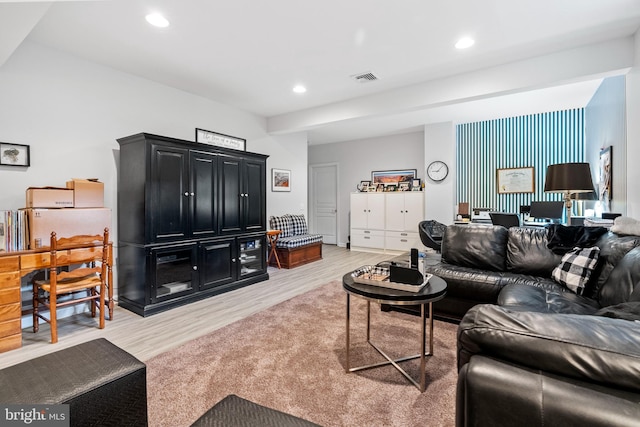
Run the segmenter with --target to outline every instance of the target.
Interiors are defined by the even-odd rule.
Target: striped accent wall
[[[456,203],[469,202],[469,208],[488,208],[498,211],[518,213],[520,205],[529,205],[531,201],[554,200],[562,200],[562,195],[558,193],[544,193],[544,184],[546,169],[549,164],[585,161],[584,108],[456,125],[456,166],[457,174]],[[521,193],[497,194],[497,168],[534,167],[534,193]]]

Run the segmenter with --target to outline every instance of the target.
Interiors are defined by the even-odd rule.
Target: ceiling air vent
[[[351,77],[356,81],[363,83],[371,81],[379,80],[377,76],[371,72],[364,72],[366,73],[362,73],[355,75]]]

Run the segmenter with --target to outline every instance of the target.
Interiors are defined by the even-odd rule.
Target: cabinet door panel
[[[382,230],[385,226],[385,198],[383,193],[373,193],[368,195],[368,228],[373,229],[378,229]]]
[[[245,231],[257,231],[266,230],[265,217],[266,206],[265,195],[265,163],[261,161],[254,161],[246,160],[245,165],[244,186],[245,190],[244,203],[244,212],[245,222],[244,227]]]
[[[407,192],[405,195],[405,226],[404,230],[412,232],[417,232],[419,222],[424,220],[424,192]]]
[[[221,157],[220,178],[220,202],[219,219],[220,231],[224,233],[241,231],[242,227],[241,218],[241,187],[241,159],[230,157]]]
[[[190,160],[191,183],[190,204],[192,214],[191,229],[192,236],[201,237],[212,236],[216,234],[216,225],[215,221],[216,207],[216,201],[217,161],[218,156],[206,153],[192,152]]]
[[[151,187],[151,205],[149,211],[151,231],[151,237],[155,241],[184,239],[188,234],[188,204],[188,152],[185,150],[154,145],[152,150]]]
[[[386,206],[385,229],[389,230],[400,231],[405,230],[405,208],[404,203],[405,199],[403,193],[390,193],[385,195],[386,199]]]
[[[360,194],[352,193],[351,196],[351,228],[368,228],[368,222],[367,220],[368,216],[367,211],[368,207],[367,198],[368,195],[365,193]]]
[[[234,262],[234,255],[236,251],[233,239],[226,240],[206,242],[200,243],[200,260],[199,264],[200,280],[200,289],[202,290],[233,282],[236,278],[236,262]]]

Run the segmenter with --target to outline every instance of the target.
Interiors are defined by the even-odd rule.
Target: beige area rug
[[[456,344],[456,325],[435,321],[434,355],[427,360],[427,389],[423,394],[391,366],[345,374],[345,317],[346,295],[340,282],[336,281],[289,300],[155,357],[147,362],[149,426],[187,426],[228,394],[234,394],[262,405],[283,411],[325,426],[453,426],[455,422]],[[394,357],[419,354],[419,318],[402,313],[382,312],[377,304],[372,304],[372,341]],[[384,359],[366,343],[366,301],[352,297],[351,315],[352,366],[368,364]],[[419,360],[402,362],[403,367],[416,379],[418,374]]]

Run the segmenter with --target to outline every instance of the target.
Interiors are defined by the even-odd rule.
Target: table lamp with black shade
[[[561,163],[561,164],[548,165],[545,180],[544,192],[559,192],[563,193],[566,212],[566,220],[567,224],[571,224],[572,195],[580,193],[595,193],[589,163]]]

